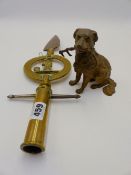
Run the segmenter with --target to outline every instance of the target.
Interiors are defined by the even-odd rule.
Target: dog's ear
[[[97,32],[93,31],[92,34],[93,40],[95,43],[98,39],[98,37]]]
[[[80,28],[76,29],[73,35],[74,39],[76,37],[76,33],[77,33],[79,29]]]

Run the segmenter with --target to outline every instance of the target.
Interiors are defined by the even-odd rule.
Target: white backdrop
[[[0,110],[1,114],[0,121],[0,175],[12,175],[16,174],[21,175],[25,174],[28,175],[44,174],[49,175],[81,175],[131,175],[131,81],[131,54],[130,50],[131,34],[131,0],[84,0],[78,1],[72,0],[68,1],[60,0],[53,1],[37,0],[20,1],[12,0],[0,0],[0,78],[1,82],[0,99]],[[61,49],[68,47],[73,46],[74,42],[72,35],[74,31],[77,27],[81,27],[90,28],[98,32],[99,39],[96,45],[96,50],[108,58],[112,66],[112,77],[117,83],[116,94],[111,97],[107,97],[102,93],[102,89],[93,90],[87,87],[79,100],[52,100],[49,111],[48,130],[46,148],[46,152],[38,155],[32,155],[22,152],[18,147],[23,141],[32,106],[32,101],[11,101],[6,98],[7,95],[13,93],[18,94],[33,93],[37,85],[26,78],[23,72],[23,66],[26,61],[33,57],[37,56],[42,50],[47,41],[56,33],[61,39]],[[52,85],[53,93],[73,94],[80,84],[74,87],[68,86],[68,81],[75,76],[73,69],[70,75],[63,81]],[[74,63],[74,57],[69,57],[66,55],[71,62]]]

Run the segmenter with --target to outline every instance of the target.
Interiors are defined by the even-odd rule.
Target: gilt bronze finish
[[[83,80],[81,88],[77,89],[76,92],[77,93],[79,94],[82,93],[89,82],[96,82],[90,86],[92,87],[90,88],[94,89],[103,87],[103,93],[109,96],[113,95],[115,92],[116,82],[110,78],[111,72],[111,66],[108,60],[103,56],[96,52],[95,47],[94,49],[95,43],[98,39],[98,36],[96,31],[84,28],[78,28],[80,29],[76,29],[76,30],[74,33],[75,44],[74,47],[67,48],[64,50],[59,51],[60,54],[64,56],[63,53],[66,52],[67,52],[70,57],[72,55],[68,52],[74,50],[75,50],[75,56],[74,69],[76,73],[76,77],[75,80],[72,80],[68,83],[72,86],[75,85],[79,82],[82,75],[83,75]]]

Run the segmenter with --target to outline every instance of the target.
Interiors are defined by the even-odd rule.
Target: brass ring
[[[25,63],[24,67],[24,71],[27,76],[31,79],[37,82],[41,82],[43,79],[43,75],[32,71],[32,66],[37,63],[40,62],[41,62],[47,59],[47,56],[41,56],[33,58]],[[64,65],[62,70],[61,70],[57,73],[51,75],[50,77],[50,81],[53,81],[61,78],[68,74],[71,69],[71,64],[69,60],[61,56],[57,55],[53,55],[52,60],[57,60],[63,63],[63,65]]]

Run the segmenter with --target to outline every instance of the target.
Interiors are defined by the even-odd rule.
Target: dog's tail
[[[110,96],[111,96],[115,93],[115,89],[116,85],[117,85],[115,81],[109,78],[108,81],[108,85],[106,85],[103,89],[104,94]]]

